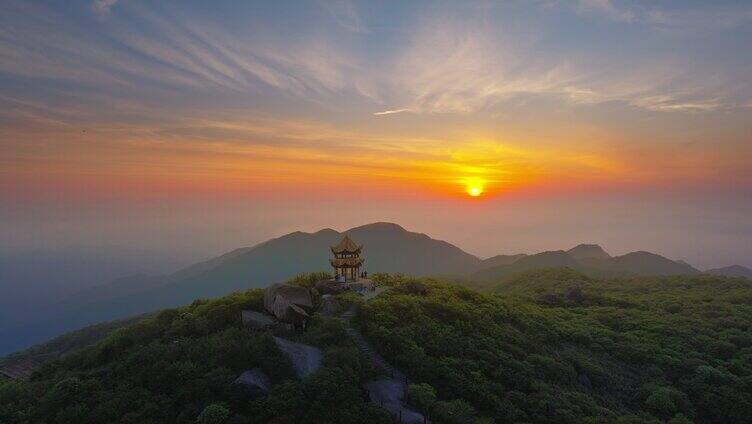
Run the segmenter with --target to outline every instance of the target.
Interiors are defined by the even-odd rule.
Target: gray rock
[[[312,346],[294,342],[284,339],[278,337],[274,337],[277,346],[281,353],[287,357],[291,362],[297,378],[303,379],[316,372],[321,366],[323,355],[321,350]]]
[[[242,321],[244,325],[252,328],[259,329],[265,329],[269,328],[275,324],[274,320],[267,315],[255,311],[247,310],[242,310]]]
[[[265,393],[269,391],[271,387],[271,382],[268,376],[259,368],[255,368],[244,372],[233,382],[244,390],[243,391],[252,396],[257,396]]]
[[[266,288],[264,292],[264,306],[267,311],[273,312],[274,304],[277,296],[281,296],[287,299],[290,303],[295,305],[308,311],[312,310],[313,306],[313,301],[311,293],[307,288],[303,287],[284,284],[276,284]]]
[[[275,298],[272,307],[272,312],[277,319],[283,322],[295,325],[303,325],[311,318],[305,310],[294,304],[287,298],[278,294]]]
[[[370,401],[388,410],[394,416],[400,418],[402,423],[422,423],[427,422],[422,414],[405,407],[403,400],[405,397],[406,388],[405,384],[402,380],[394,379],[389,379],[385,380],[372,381],[363,385],[367,391]]]
[[[319,293],[323,295],[330,294],[339,294],[349,289],[346,285],[332,280],[321,280],[316,283],[315,287]]]
[[[394,379],[384,379],[365,383],[364,386],[368,392],[369,397],[372,402],[377,403],[401,402],[404,398],[406,389],[405,385],[402,381]]]

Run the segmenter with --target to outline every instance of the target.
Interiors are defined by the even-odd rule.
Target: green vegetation
[[[747,423],[752,419],[752,282],[744,279],[708,276],[593,279],[570,269],[553,269],[522,274],[483,284],[483,292],[435,280],[391,275],[374,275],[379,284],[392,287],[366,304],[350,295],[341,297],[343,302],[356,302],[360,307],[355,322],[379,352],[411,378],[407,402],[437,423],[539,422],[544,423],[616,422],[631,423]],[[100,423],[196,423],[391,422],[385,411],[364,401],[361,384],[379,377],[348,338],[341,320],[317,315],[305,333],[285,335],[324,349],[324,366],[307,381],[298,381],[269,334],[241,328],[240,310],[262,308],[262,291],[257,289],[154,314],[108,335],[101,342],[44,365],[29,382],[0,381],[0,423]],[[246,398],[232,383],[241,372],[256,367],[263,369],[274,383],[270,392],[255,399]],[[296,277],[295,284],[311,285],[319,276]]]
[[[14,353],[0,359],[0,366],[8,361],[46,355],[61,356],[86,346],[92,345],[113,331],[132,324],[143,318],[143,316],[133,317],[133,318],[102,323],[83,328],[53,339],[43,344],[34,346],[19,352]]]
[[[255,289],[210,301],[199,300],[184,308],[166,310],[112,333],[96,345],[44,365],[29,382],[0,381],[0,423],[191,423],[300,422],[319,416],[323,422],[362,422],[389,423],[388,415],[380,409],[363,401],[359,388],[364,378],[373,378],[373,371],[360,360],[356,348],[348,341],[341,321],[331,318],[317,317],[306,333],[298,336],[301,340],[324,348],[324,366],[306,382],[295,381],[290,363],[279,352],[269,334],[249,331],[241,327],[240,311],[245,308],[260,310],[263,302],[261,289]],[[262,368],[275,384],[270,393],[255,400],[246,399],[232,383],[241,372],[254,367]]]
[[[394,288],[363,307],[359,321],[365,333],[388,359],[406,372],[413,381],[430,385],[438,399],[465,401],[478,414],[502,422],[661,422],[688,422],[743,423],[752,420],[752,282],[741,279],[705,276],[636,278],[598,281],[568,269],[536,271],[505,280],[492,287],[492,296],[426,279],[387,280]],[[430,398],[425,386],[418,399]],[[425,409],[425,400],[416,400],[415,405]]]

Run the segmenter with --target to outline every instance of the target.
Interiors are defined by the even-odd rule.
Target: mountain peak
[[[743,266],[737,265],[728,266],[714,269],[703,271],[708,274],[721,275],[731,277],[744,277],[752,279],[752,269]]]
[[[367,224],[349,229],[347,232],[356,231],[367,231],[371,230],[382,231],[407,232],[407,230],[401,226],[395,223],[385,222],[376,222],[374,223]]]
[[[671,260],[661,255],[645,251],[635,251],[621,256],[614,257],[609,265],[612,270],[619,270],[641,275],[678,275],[695,274],[700,272],[688,264]]]
[[[601,247],[597,244],[580,244],[567,251],[569,255],[578,260],[585,259],[607,259],[612,257]]]

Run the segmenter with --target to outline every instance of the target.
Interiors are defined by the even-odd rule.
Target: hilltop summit
[[[597,244],[580,244],[567,251],[568,254],[575,259],[579,260],[586,259],[608,259],[612,257],[601,247]]]

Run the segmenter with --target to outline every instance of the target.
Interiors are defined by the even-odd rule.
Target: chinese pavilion
[[[335,276],[338,280],[343,279],[346,281],[357,281],[360,274],[360,268],[365,260],[359,258],[362,248],[350,239],[346,234],[345,237],[335,246],[331,246],[331,250],[335,257],[329,261],[335,269]]]

